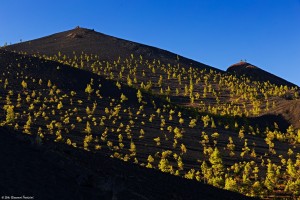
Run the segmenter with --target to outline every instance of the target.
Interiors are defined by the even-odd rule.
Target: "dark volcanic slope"
[[[34,40],[13,45],[6,47],[7,50],[24,51],[30,53],[34,53],[38,52],[42,54],[51,55],[56,54],[60,52],[64,55],[72,56],[74,52],[79,53],[83,52],[89,54],[99,55],[99,60],[116,61],[119,57],[124,58],[128,58],[132,53],[136,56],[142,55],[144,59],[152,60],[156,59],[166,64],[177,64],[177,55],[168,51],[153,47],[129,41],[117,38],[100,33],[93,30],[82,28],[76,28],[71,30],[55,34]],[[179,56],[180,64],[188,66],[196,66],[202,68],[213,69],[215,70],[222,71],[201,63]]]
[[[34,57],[23,55],[16,53],[0,49],[0,73],[5,74],[8,78],[11,84],[7,87],[14,89],[21,89],[21,85],[18,79],[25,78],[27,76],[39,80],[40,78],[44,80],[50,80],[57,86],[61,89],[68,90],[75,90],[77,91],[85,89],[86,85],[90,82],[91,78],[97,80],[102,84],[103,88],[110,88],[108,89],[102,90],[103,94],[113,96],[113,97],[120,96],[120,91],[116,90],[117,89],[111,86],[114,85],[114,82],[101,78],[95,74],[66,65],[52,61],[41,59]],[[130,88],[126,91],[130,91],[129,95],[135,95],[136,89]],[[23,66],[26,66],[25,77],[21,75],[24,71]],[[14,72],[19,74],[19,76],[15,76]],[[18,64],[22,65],[23,67],[18,67]],[[31,83],[28,83],[30,87]]]
[[[0,158],[1,162],[0,169],[0,196],[4,195],[9,196],[32,196],[36,199],[99,199],[106,200],[116,199],[121,200],[136,199],[151,199],[155,200],[172,199],[205,199],[209,200],[218,199],[251,199],[239,194],[215,188],[211,186],[202,184],[196,181],[192,181],[158,172],[154,170],[144,168],[117,160],[104,157],[100,154],[95,154],[72,148],[63,144],[48,142],[40,146],[34,143],[34,139],[18,134],[14,134],[5,129],[0,128]]]
[[[283,79],[268,72],[258,67],[246,62],[240,62],[230,66],[227,70],[227,72],[234,73],[239,76],[245,75],[246,76],[251,77],[252,80],[257,81],[268,81],[273,84],[280,85],[286,85],[292,87],[296,86],[296,85]]]

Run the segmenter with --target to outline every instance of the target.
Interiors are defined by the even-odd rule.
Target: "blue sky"
[[[300,85],[300,0],[178,0],[99,0],[95,1],[81,0],[54,0],[50,1],[42,0],[28,0],[24,1],[14,0],[0,0],[1,9],[0,16],[0,46],[6,42],[11,43],[33,39],[73,28],[78,25],[83,27],[92,28],[99,32],[161,48],[224,70],[230,65],[243,59],[268,71]]]

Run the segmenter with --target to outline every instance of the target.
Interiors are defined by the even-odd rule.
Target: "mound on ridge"
[[[273,84],[278,85],[286,85],[290,87],[295,87],[296,85],[283,79],[264,70],[258,67],[246,62],[241,61],[241,62],[231,65],[227,70],[227,72],[237,74],[235,75],[241,76],[246,75],[244,76],[251,77],[252,80],[257,81],[261,81],[266,82],[268,81]]]

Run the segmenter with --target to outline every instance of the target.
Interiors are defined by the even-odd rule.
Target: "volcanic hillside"
[[[10,46],[0,49],[0,108],[4,108],[0,116],[0,125],[4,127],[7,134],[18,134],[30,139],[40,155],[45,150],[49,149],[55,153],[66,150],[58,160],[70,160],[76,166],[86,162],[86,170],[92,172],[92,177],[83,175],[83,185],[93,189],[99,188],[93,179],[106,173],[113,174],[120,167],[119,173],[125,173],[126,185],[131,189],[124,189],[119,195],[131,190],[129,198],[140,199],[183,199],[190,194],[192,200],[200,196],[215,198],[214,194],[204,192],[196,181],[249,196],[260,197],[296,197],[300,195],[300,143],[299,116],[292,108],[299,109],[299,88],[288,85],[280,85],[267,81],[255,81],[247,77],[224,72],[159,49],[107,36],[88,29],[77,28],[70,31],[63,32],[39,39]],[[177,188],[176,184],[166,193],[161,194],[157,188],[182,178],[191,180],[185,180],[183,188],[191,187],[191,191]],[[106,157],[114,170],[107,172],[102,168],[96,169]],[[77,177],[80,172],[72,170],[72,164],[67,164],[60,168],[66,167],[72,178]],[[231,198],[231,194],[216,189],[223,198]],[[112,189],[103,189],[103,183],[100,188],[112,194]],[[138,185],[142,187],[141,191],[132,189]],[[63,172],[59,171],[55,172],[59,178]],[[93,159],[98,156],[102,158],[97,162]],[[159,178],[160,184],[154,184]],[[80,177],[78,185],[82,184]]]

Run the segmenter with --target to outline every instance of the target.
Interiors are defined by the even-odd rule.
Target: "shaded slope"
[[[251,78],[251,80],[257,81],[261,81],[266,82],[268,81],[273,84],[278,85],[286,85],[290,87],[295,87],[296,85],[283,79],[264,70],[258,67],[246,62],[241,62],[243,61],[240,62],[230,66],[227,70],[227,72],[237,74],[235,75],[242,76],[244,75]]]
[[[21,79],[25,80],[29,78],[34,79],[37,81],[41,78],[44,82],[44,84],[39,86],[38,84],[31,83],[31,81],[28,82],[28,88],[35,89],[43,89],[47,88],[47,81],[49,80],[59,88],[68,91],[74,90],[77,91],[84,91],[88,83],[90,83],[91,79],[95,80],[95,84],[101,84],[104,89],[101,91],[103,95],[108,96],[115,98],[119,97],[121,93],[117,88],[114,81],[109,80],[87,71],[78,69],[64,64],[29,56],[23,55],[16,53],[0,49],[0,70],[1,74],[9,80],[8,88],[11,88],[17,90],[22,90],[22,86],[20,82]],[[128,95],[135,96],[136,90],[123,85]],[[32,88],[32,84],[34,87]]]
[[[159,60],[165,64],[177,64],[177,55],[168,51],[130,41],[125,40],[99,33],[93,30],[77,27],[77,28],[37,39],[9,46],[4,48],[13,51],[21,51],[31,53],[35,53],[39,52],[40,54],[53,55],[60,52],[64,55],[73,56],[73,52],[79,53],[83,52],[87,54],[91,54],[98,55],[100,60],[111,61],[116,61],[119,57],[124,58],[128,58],[132,54],[138,57],[138,56],[142,55],[144,59],[153,60]],[[195,66],[200,68],[213,69],[218,71],[222,71],[217,69],[181,56],[179,56],[179,63],[188,66]]]
[[[101,199],[106,200],[117,199],[121,200],[134,199],[186,199],[188,194],[188,199],[205,199],[209,200],[218,199],[221,195],[223,199],[251,199],[244,196],[224,190],[217,189],[211,186],[205,185],[195,181],[191,181],[133,165],[105,157],[100,154],[95,154],[71,148],[62,144],[48,142],[40,146],[34,143],[34,139],[19,134],[11,133],[7,129],[0,128],[0,158],[2,163],[0,166],[0,195],[15,196],[34,196],[34,199]]]
[[[283,116],[288,122],[294,126],[294,128],[300,129],[300,100],[298,99],[296,100],[287,100],[278,102],[278,103],[275,109],[271,109],[269,112],[269,113],[283,115]]]

